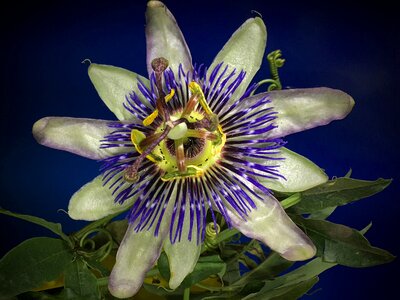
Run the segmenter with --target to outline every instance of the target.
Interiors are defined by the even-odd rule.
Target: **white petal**
[[[119,147],[103,149],[100,148],[100,141],[113,130],[106,125],[111,121],[78,118],[60,117],[46,117],[37,121],[33,126],[33,134],[38,143],[48,147],[66,151],[88,158],[97,160],[121,153],[123,147]]]
[[[116,262],[110,275],[108,288],[112,295],[118,298],[126,298],[131,297],[136,294],[142,285],[146,274],[153,266],[160,255],[164,241],[168,235],[174,201],[176,196],[176,185],[168,204],[157,236],[154,236],[154,226],[152,229],[139,232],[134,231],[135,224],[129,226],[122,242],[118,250],[116,258]]]
[[[195,219],[193,222],[193,228],[191,241],[188,240],[188,235],[190,228],[190,209],[188,201],[185,210],[185,215],[181,241],[177,241],[173,244],[171,244],[170,239],[166,239],[164,246],[164,249],[168,257],[170,272],[170,276],[169,287],[172,289],[176,289],[180,285],[187,275],[192,272],[199,258],[201,250],[201,242],[197,243],[196,231],[197,225]]]
[[[116,197],[112,195],[112,191],[107,186],[103,186],[102,176],[101,175],[85,185],[73,195],[69,203],[68,209],[68,213],[71,218],[77,220],[81,220],[92,221],[97,220],[109,215],[126,210],[133,204],[136,198],[134,197],[130,198],[122,204],[116,203],[114,201]]]
[[[263,163],[268,166],[279,165],[278,172],[285,177],[285,179],[281,178],[275,179],[269,179],[261,177],[258,177],[258,181],[271,190],[282,192],[300,192],[326,182],[328,178],[324,171],[311,161],[308,159],[286,148],[282,147],[279,154],[275,157],[285,158],[282,160],[264,160]]]
[[[268,96],[272,101],[272,105],[278,113],[278,117],[276,121],[277,128],[271,131],[270,138],[286,136],[293,133],[299,132],[316,127],[328,124],[334,120],[340,120],[346,117],[351,111],[355,103],[352,97],[342,91],[328,88],[310,88],[308,89],[293,89],[269,92]]]
[[[147,65],[149,76],[153,71],[151,65],[152,60],[156,58],[163,57],[169,61],[169,66],[174,72],[176,76],[178,73],[179,64],[182,64],[183,70],[186,71],[192,70],[192,64],[191,55],[182,33],[174,17],[165,5],[159,1],[149,1],[147,5],[146,18],[146,34],[147,56]]]
[[[277,138],[282,137],[316,127],[326,125],[335,120],[340,120],[346,117],[351,111],[354,105],[354,101],[351,96],[339,90],[322,87],[318,88],[296,89],[281,90],[262,93],[244,99],[233,109],[227,113],[222,120],[224,120],[235,114],[246,112],[241,116],[235,120],[239,123],[247,121],[247,123],[251,122],[254,118],[250,117],[257,111],[262,113],[257,114],[257,119],[271,112],[268,108],[272,108],[272,111],[277,112],[277,118],[272,122],[278,127],[262,135],[265,138]],[[256,105],[264,98],[272,102]],[[247,109],[252,106],[256,107],[251,110]],[[265,125],[271,125],[268,121]]]
[[[135,232],[133,227],[131,224],[128,228],[124,238],[117,252],[116,261],[109,279],[108,289],[114,297],[121,298],[126,298],[131,297],[136,294],[142,285],[146,274],[152,267],[161,253],[162,245],[167,234],[165,230],[156,237],[154,236],[153,231],[149,231]]]
[[[253,199],[258,209],[253,209],[249,214],[246,221],[238,217],[232,209],[228,207],[228,214],[232,221],[232,225],[248,237],[257,239],[265,244],[278,253],[287,260],[294,261],[299,261],[308,259],[314,256],[316,252],[316,248],[312,242],[294,223],[287,215],[277,200],[272,195],[262,195],[263,201],[257,199]]]
[[[260,67],[264,53],[266,45],[267,34],[265,25],[261,18],[256,17],[249,19],[240,26],[235,32],[217,55],[208,70],[207,75],[208,79],[213,69],[220,63],[224,63],[230,67],[223,77],[224,79],[232,71],[236,69],[237,74],[242,70],[246,72],[245,78],[235,92],[231,99],[231,103],[244,93],[256,73]],[[220,69],[219,73],[221,73],[223,68]]]
[[[111,111],[112,111],[119,120],[130,120],[134,121],[138,119],[126,109],[123,104],[126,102],[126,97],[133,92],[137,95],[143,104],[149,106],[148,100],[143,96],[138,88],[138,82],[139,78],[147,87],[149,85],[149,81],[145,78],[135,73],[122,68],[106,65],[91,63],[88,69],[88,73],[91,80],[100,97]]]

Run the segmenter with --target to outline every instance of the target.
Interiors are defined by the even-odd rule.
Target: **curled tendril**
[[[282,58],[282,55],[281,50],[275,50],[267,55],[267,59],[269,63],[270,71],[272,78],[273,79],[266,79],[261,81],[257,83],[257,87],[256,88],[251,94],[252,96],[258,88],[262,85],[266,84],[270,84],[267,90],[270,91],[277,90],[281,90],[282,86],[280,81],[278,69],[282,67],[284,65],[285,59]]]
[[[79,251],[82,256],[89,257],[96,260],[101,261],[105,259],[110,253],[113,247],[113,239],[109,231],[105,229],[101,228],[97,228],[87,232],[80,238],[79,243],[80,250]],[[107,239],[106,243],[97,249],[96,248],[96,244],[94,240],[88,237],[92,234],[97,232],[98,233],[103,233]]]
[[[205,236],[204,245],[207,250],[214,250],[218,248],[218,243],[216,243],[216,237],[220,231],[220,227],[218,224],[211,222],[212,223],[208,223],[205,230]]]

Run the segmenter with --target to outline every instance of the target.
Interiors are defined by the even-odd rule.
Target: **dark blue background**
[[[267,52],[280,48],[288,62],[280,72],[283,85],[293,87],[327,86],[344,90],[353,96],[356,101],[355,109],[345,120],[286,138],[290,148],[308,157],[325,169],[329,175],[344,175],[351,166],[354,178],[373,179],[380,177],[396,179],[386,191],[369,199],[337,209],[331,220],[360,229],[372,221],[374,225],[367,235],[372,244],[388,249],[395,254],[399,253],[399,198],[398,171],[399,163],[397,145],[399,122],[399,39],[395,9],[382,1],[373,5],[352,6],[337,2],[326,4],[297,1],[220,1],[166,1],[169,7],[176,17],[190,47],[194,61],[209,64],[228,38],[245,19],[255,15],[250,10],[256,10],[262,14],[269,32]],[[69,221],[67,215],[57,209],[66,209],[69,198],[78,188],[98,173],[98,163],[83,158],[37,145],[31,134],[31,127],[35,120],[45,116],[68,116],[113,119],[112,115],[98,97],[87,76],[87,67],[79,62],[88,57],[94,62],[121,66],[146,76],[144,24],[145,1],[84,1],[72,3],[64,1],[50,4],[43,2],[1,9],[1,129],[0,168],[1,206],[16,212],[31,214],[62,223],[66,231],[77,229],[82,223]],[[396,289],[395,270],[397,263],[366,269],[352,269],[340,266],[322,275],[318,287],[322,288],[312,299],[363,299],[388,298]],[[33,236],[50,234],[36,226],[1,215],[1,255],[25,239]],[[256,80],[268,77],[268,67],[265,62]]]

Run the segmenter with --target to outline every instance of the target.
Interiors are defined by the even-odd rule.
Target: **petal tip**
[[[282,257],[290,261],[301,261],[309,259],[315,256],[316,252],[316,248],[312,243],[310,244],[300,245],[296,245],[291,247],[281,254]]]
[[[138,289],[136,283],[128,280],[121,280],[117,282],[111,277],[110,278],[110,282],[109,280],[108,288],[110,292],[114,297],[122,299],[128,298],[133,296],[137,293]]]
[[[169,281],[169,285],[170,289],[174,290],[179,287],[179,286],[182,282],[184,278],[179,278],[183,276],[177,276],[178,274],[171,273],[171,277]]]
[[[160,1],[150,0],[152,1],[148,1],[147,6],[148,8],[152,8],[165,7],[164,3]]]
[[[35,139],[39,144],[43,144],[44,142],[45,137],[44,132],[45,131],[49,121],[49,117],[45,117],[35,122],[32,129],[32,132]]]

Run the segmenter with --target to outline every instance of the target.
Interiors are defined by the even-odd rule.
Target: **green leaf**
[[[334,206],[332,207],[328,207],[317,211],[309,215],[308,219],[320,220],[324,220],[328,218],[336,209],[338,207]]]
[[[170,278],[170,274],[169,263],[168,258],[165,252],[162,252],[158,260],[157,265],[159,271],[162,277],[168,282],[169,282]]]
[[[64,241],[58,239],[43,237],[36,237],[23,242],[8,252],[0,261],[0,297],[7,298],[39,287],[46,282],[56,280],[66,267],[73,259],[73,255],[71,251]]]
[[[223,281],[229,283],[227,284],[231,284],[236,281],[240,279],[240,272],[239,265],[238,261],[234,261],[227,264],[227,266],[226,271],[223,277]]]
[[[119,244],[121,243],[126,232],[128,227],[128,223],[127,219],[123,219],[125,220],[120,220],[114,221],[110,223],[106,226],[106,228],[110,233],[115,241]]]
[[[192,273],[191,273],[185,278],[180,287],[183,288],[191,287],[193,285],[207,278],[211,275],[218,274],[219,278],[223,276],[226,270],[226,265],[224,261],[217,255],[210,256],[200,257],[197,264],[194,269]]]
[[[307,234],[313,241],[317,249],[317,255],[327,262],[336,263],[351,267],[368,267],[390,262],[394,259],[394,256],[385,250],[371,246],[367,239],[358,231],[343,225],[337,224],[322,220],[317,220],[305,219],[298,216],[290,216]]]
[[[271,279],[279,274],[293,265],[293,262],[287,260],[283,258],[278,254],[273,251],[258,267],[242,276],[242,278],[233,285],[241,285],[246,284],[254,280],[262,280]]]
[[[277,277],[272,280],[267,280],[265,285],[263,289],[264,292],[276,289],[294,285],[298,284],[302,282],[310,280],[325,271],[337,265],[336,263],[332,263],[321,261],[323,260],[319,257],[312,260],[306,264],[282,276]]]
[[[296,300],[307,292],[319,281],[319,277],[313,277],[313,278],[306,280],[300,282],[295,284],[272,290],[265,291],[262,289],[257,293],[251,294],[242,300]]]
[[[74,262],[68,265],[65,271],[65,288],[62,294],[64,297],[64,299],[89,300],[95,300],[100,299],[100,293],[99,288],[97,284],[97,280],[93,273],[88,269],[85,263],[81,258],[77,258]]]
[[[369,230],[372,226],[372,222],[370,222],[367,226],[359,231],[362,235],[365,235]]]
[[[50,222],[44,219],[34,216],[22,214],[14,213],[10,211],[0,208],[0,213],[3,214],[17,218],[39,225],[48,229],[54,233],[58,235],[68,242],[70,242],[70,240],[67,235],[65,235],[62,231],[62,227],[60,223],[56,223]]]
[[[293,207],[297,213],[312,213],[317,212],[328,207],[339,206],[371,196],[383,190],[391,183],[391,179],[384,179],[380,178],[374,181],[369,181],[347,178],[343,177],[328,181],[328,182],[305,191],[301,193],[302,197],[300,202]]]

